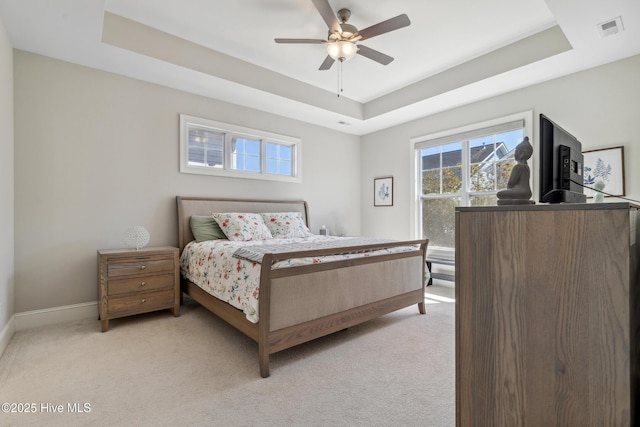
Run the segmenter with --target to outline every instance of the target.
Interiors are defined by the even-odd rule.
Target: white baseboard
[[[3,354],[8,345],[16,330],[15,327],[15,314],[9,320],[5,326],[0,333],[0,358]]]
[[[91,302],[51,308],[17,313],[14,315],[15,319],[15,331],[19,331],[36,327],[45,326],[55,324],[92,318],[98,319],[98,311],[97,302]]]

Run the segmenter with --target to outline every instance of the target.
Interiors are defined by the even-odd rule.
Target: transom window
[[[412,141],[416,160],[416,215],[417,235],[430,239],[430,248],[447,251],[455,248],[455,207],[463,206],[497,205],[497,191],[506,189],[511,170],[516,163],[514,157],[515,148],[530,131],[525,125],[524,118],[516,120],[511,119],[489,125],[480,125],[463,130],[455,131],[443,136],[424,137]]]
[[[230,176],[248,178],[301,182],[300,166],[301,143],[299,139],[180,114],[180,155],[181,159],[180,172],[187,173]]]

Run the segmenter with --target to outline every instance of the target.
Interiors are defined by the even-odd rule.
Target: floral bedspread
[[[284,238],[249,241],[210,240],[197,243],[193,241],[186,245],[180,258],[181,273],[184,277],[215,297],[243,311],[250,322],[257,323],[258,319],[258,303],[260,272],[261,264],[234,257],[234,253],[239,249],[248,245],[267,245],[290,244],[298,242],[320,242],[330,240],[341,240],[354,238],[330,236],[313,235],[305,238]],[[400,252],[414,250],[414,246],[401,246],[370,252],[363,252],[317,257],[310,257],[282,260],[273,264],[273,269],[313,264],[352,258]]]

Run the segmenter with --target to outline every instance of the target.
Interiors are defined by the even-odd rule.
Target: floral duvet
[[[277,238],[266,240],[246,241],[210,240],[197,243],[193,241],[186,245],[180,258],[181,273],[184,277],[215,297],[243,311],[247,319],[255,324],[258,320],[258,306],[260,271],[261,267],[259,263],[234,257],[234,252],[248,245],[276,245],[283,244],[325,242],[329,240],[341,241],[339,245],[346,239],[353,239],[346,237],[313,235],[305,238]],[[282,260],[273,264],[272,269],[306,265],[352,258],[406,251],[415,247],[401,246],[369,252],[362,252],[316,257],[310,257]]]

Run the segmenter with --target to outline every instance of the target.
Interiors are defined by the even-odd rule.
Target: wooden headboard
[[[263,213],[280,212],[300,212],[302,215],[307,226],[310,226],[308,211],[308,207],[306,201],[262,200],[227,199],[194,197],[186,197],[176,196],[178,215],[178,240],[181,253],[185,245],[194,239],[190,226],[190,219],[192,215],[210,215],[215,212],[223,213],[228,212]]]

